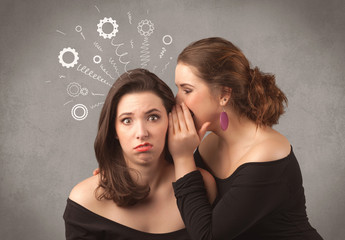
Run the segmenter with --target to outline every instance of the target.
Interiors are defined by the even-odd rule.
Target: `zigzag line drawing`
[[[96,104],[90,106],[91,109],[93,109],[99,106],[104,104],[104,102],[100,102]]]
[[[168,65],[169,65],[170,62],[168,62],[165,66],[165,68],[161,70],[163,71],[161,73],[163,74],[165,70],[166,70]]]
[[[110,57],[109,59],[109,63],[112,65],[115,70],[115,71],[120,78],[120,74],[117,66],[115,60]]]
[[[114,37],[111,42],[111,45],[115,47],[116,47],[115,53],[119,58],[119,62],[125,65],[124,68],[124,69],[127,74],[127,65],[131,62],[129,61],[125,62],[121,60],[122,57],[128,55],[128,52],[122,53],[124,54],[119,54],[118,51],[119,47],[123,45],[124,45],[124,43],[118,44],[113,43]]]
[[[103,52],[103,50],[99,43],[97,42],[92,43],[94,44],[94,45],[99,51]]]
[[[150,55],[148,54],[150,54],[148,46],[151,45],[148,42],[148,37],[144,37],[144,42],[142,44],[140,53],[143,53],[140,55],[141,63],[142,61],[141,65],[143,68],[147,66],[147,64],[150,60]]]
[[[166,48],[164,47],[162,47],[162,50],[160,54],[160,58],[162,58],[163,57],[165,52],[166,52]]]

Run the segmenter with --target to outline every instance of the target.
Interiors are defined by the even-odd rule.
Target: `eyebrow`
[[[189,87],[187,86],[191,87],[195,87],[193,85],[186,83],[181,83],[183,84],[178,84],[182,87]]]
[[[153,112],[159,112],[160,114],[161,111],[155,108],[154,108],[152,109],[151,109],[146,112],[145,111],[145,115],[149,114]],[[119,118],[123,116],[129,116],[134,114],[131,112],[125,112],[123,113],[118,116]]]

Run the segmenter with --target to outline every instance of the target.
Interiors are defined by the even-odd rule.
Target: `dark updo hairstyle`
[[[199,40],[192,43],[183,50],[178,57],[178,63],[182,63],[194,67],[196,75],[205,81],[211,88],[216,87],[228,87],[232,89],[230,103],[239,114],[253,120],[259,126],[271,126],[278,123],[280,115],[284,113],[284,105],[287,105],[287,99],[283,92],[276,86],[274,75],[261,72],[257,67],[251,70],[249,62],[240,49],[235,46],[230,42],[222,38],[216,37]]]
[[[168,114],[175,103],[174,95],[165,82],[164,82],[154,74],[144,69],[135,69],[121,75],[116,81],[110,89],[103,106],[100,116],[97,135],[94,144],[95,154],[98,162],[101,179],[98,187],[96,190],[96,196],[98,200],[105,199],[112,200],[119,206],[130,206],[147,197],[150,190],[149,186],[138,185],[132,178],[130,172],[135,170],[127,168],[119,140],[116,137],[115,123],[118,103],[123,95],[131,93],[151,92],[157,95],[162,101]],[[166,144],[164,151],[165,159],[172,162],[172,159]],[[102,187],[102,191],[99,195],[98,192]]]

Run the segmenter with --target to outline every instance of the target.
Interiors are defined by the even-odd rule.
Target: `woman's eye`
[[[131,123],[131,119],[127,118],[123,119],[122,118],[121,122],[126,125],[130,124]]]
[[[182,91],[186,94],[190,93],[192,91],[189,89],[185,89]]]
[[[157,115],[152,115],[150,116],[149,116],[148,120],[151,121],[157,121],[160,117]]]

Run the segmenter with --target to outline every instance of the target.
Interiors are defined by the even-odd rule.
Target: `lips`
[[[152,150],[153,145],[149,143],[144,143],[142,144],[141,144],[135,147],[134,149],[139,152],[145,152],[150,150],[151,148]]]

